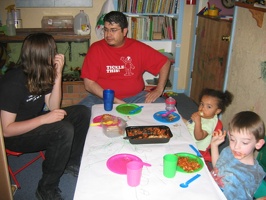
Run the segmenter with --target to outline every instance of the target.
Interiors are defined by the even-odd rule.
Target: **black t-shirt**
[[[44,105],[44,99],[45,95],[31,95],[28,90],[26,86],[26,77],[22,70],[23,69],[10,69],[0,80],[0,110],[4,110],[13,113],[17,114],[16,121],[21,121],[33,118],[40,115],[42,113]]]

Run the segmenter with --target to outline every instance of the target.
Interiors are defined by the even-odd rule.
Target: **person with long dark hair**
[[[6,148],[15,151],[26,153],[35,152],[45,150],[45,159],[42,164],[42,176],[39,181],[36,193],[36,197],[41,200],[52,200],[63,199],[60,193],[59,185],[60,179],[63,173],[69,173],[75,176],[78,176],[80,161],[87,132],[89,127],[90,115],[90,111],[86,106],[76,105],[64,108],[60,108],[61,99],[62,93],[61,89],[62,81],[62,73],[64,65],[64,55],[57,53],[56,43],[51,35],[43,33],[35,33],[27,36],[23,42],[20,57],[18,63],[15,67],[8,70],[1,80],[0,85],[0,116]]]

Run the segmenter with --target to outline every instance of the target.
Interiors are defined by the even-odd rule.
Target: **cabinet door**
[[[194,59],[194,64],[192,74],[192,83],[190,96],[196,103],[200,103],[198,99],[201,91],[205,88],[210,88],[219,90],[223,90],[224,79],[227,60],[228,55],[229,41],[224,37],[230,36],[231,32],[231,28],[232,22],[225,20],[221,20],[204,17],[199,16],[198,22],[196,43]]]

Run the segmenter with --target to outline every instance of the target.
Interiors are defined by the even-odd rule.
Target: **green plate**
[[[131,111],[139,107],[138,105],[134,104],[120,104],[120,105],[116,107],[117,112],[121,114],[128,115],[135,115],[141,112],[142,109],[138,110],[132,114],[128,113]]]
[[[178,172],[191,173],[197,172],[201,170],[203,168],[204,164],[201,158],[193,154],[187,153],[176,153],[178,154],[174,154],[178,157],[187,157],[192,160],[194,160],[200,164],[200,167],[197,169],[193,171],[189,172],[184,170],[184,169],[177,165],[177,170]]]

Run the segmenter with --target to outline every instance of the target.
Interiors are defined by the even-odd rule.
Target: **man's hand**
[[[155,101],[156,101],[156,99],[160,97],[162,94],[162,92],[158,89],[157,88],[152,91],[146,94],[145,104],[146,103],[151,103]]]

